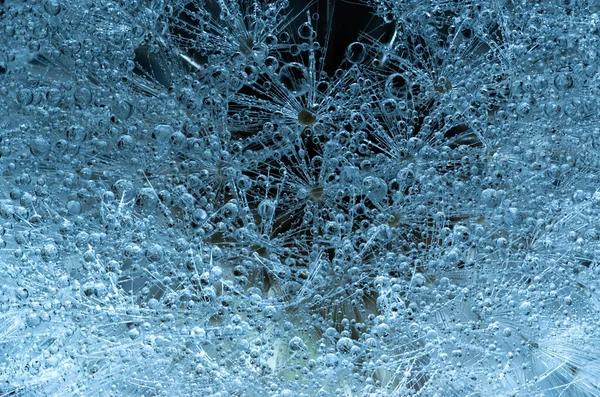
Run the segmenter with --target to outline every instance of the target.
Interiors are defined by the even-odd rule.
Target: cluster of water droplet
[[[222,0],[166,1],[0,0],[0,395],[268,396],[591,396],[600,394],[598,290],[600,235],[600,132],[598,126],[598,6],[587,0],[462,2],[375,0],[352,4],[329,2]]]

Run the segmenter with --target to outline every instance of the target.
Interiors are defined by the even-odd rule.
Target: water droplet
[[[299,337],[294,337],[289,341],[288,346],[288,348],[292,351],[294,352],[306,349],[306,345],[303,340]]]
[[[407,81],[400,73],[396,73],[389,76],[385,84],[385,93],[390,97],[398,99],[405,99],[408,92],[408,86]]]
[[[90,90],[84,87],[83,87],[76,90],[74,96],[76,103],[82,107],[87,105],[91,103],[92,99],[92,95]]]
[[[37,314],[32,312],[33,313],[28,313],[26,317],[26,322],[27,326],[32,327],[38,326],[41,322],[41,318]]]
[[[282,66],[279,72],[279,79],[281,83],[289,92],[293,96],[300,96],[304,94],[308,91],[308,74],[305,67],[298,63],[292,62]]]
[[[153,188],[143,188],[138,191],[136,198],[136,205],[147,211],[151,211],[155,209],[158,203],[158,198]]]
[[[308,22],[304,22],[298,29],[298,34],[300,38],[305,39],[309,39],[314,38],[314,31],[311,24]]]
[[[22,88],[24,89],[19,90],[17,94],[17,100],[22,106],[26,106],[31,104],[32,103],[34,98],[31,90],[26,88]]]
[[[51,106],[57,106],[59,105],[61,100],[62,100],[62,92],[58,89],[54,88],[47,91],[46,96],[47,103]]]
[[[274,215],[275,211],[275,204],[272,200],[266,199],[262,201],[261,202],[258,207],[258,212],[261,217],[261,218],[266,219],[270,218]]]
[[[129,102],[124,100],[120,100],[113,105],[112,110],[113,112],[119,119],[124,120],[128,119],[132,114],[133,112],[133,107]]]
[[[354,343],[351,338],[345,337],[341,337],[336,344],[336,346],[337,350],[343,353],[349,353],[354,345]]]
[[[18,299],[23,300],[27,299],[29,297],[29,293],[27,289],[26,288],[18,287],[16,291],[16,295]]]
[[[229,203],[225,204],[221,210],[222,218],[223,222],[230,223],[234,221],[237,216],[238,212],[239,212],[238,207],[235,203]]]
[[[49,142],[45,139],[41,137],[38,137],[33,140],[30,144],[30,150],[31,154],[37,157],[44,157],[49,154],[49,153],[51,149]]]
[[[50,243],[45,245],[44,246],[41,251],[41,256],[44,261],[53,261],[57,259],[58,255],[58,249],[55,244]]]
[[[47,0],[44,4],[44,9],[49,15],[54,16],[58,15],[61,11],[61,3],[57,0]]]
[[[366,57],[367,52],[365,46],[359,42],[355,42],[350,44],[347,48],[346,53],[346,59],[350,62],[354,64],[361,63]]]
[[[574,83],[573,78],[568,74],[564,73],[560,73],[555,76],[554,83],[555,87],[559,90],[564,91],[574,87]]]
[[[382,113],[386,116],[393,116],[398,110],[398,105],[395,99],[391,98],[387,98],[389,99],[384,99],[381,103],[381,107]]]
[[[82,206],[80,202],[78,201],[70,200],[72,201],[68,201],[67,205],[67,209],[71,215],[77,215],[81,214],[82,210]]]

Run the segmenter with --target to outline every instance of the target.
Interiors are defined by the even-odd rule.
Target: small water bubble
[[[133,107],[129,102],[124,100],[120,100],[113,105],[112,110],[115,115],[116,116],[120,119],[122,120],[126,120],[131,117],[131,116],[133,112]]]
[[[285,32],[280,33],[279,38],[278,38],[281,43],[287,43],[290,39],[290,34],[284,31]]]
[[[26,288],[20,287],[16,289],[16,297],[20,300],[26,300],[29,296],[29,292]]]
[[[384,323],[380,324],[375,326],[372,331],[373,335],[380,338],[385,338],[389,336],[390,334],[390,326]]]
[[[148,188],[143,188],[139,190],[136,196],[136,204],[143,209],[149,211],[153,211],[156,207],[158,203],[158,198],[153,188],[146,187]]]
[[[571,75],[567,73],[560,73],[555,76],[554,81],[554,85],[558,90],[563,91],[573,88],[574,84],[574,81]]]
[[[314,31],[311,24],[308,22],[304,22],[298,29],[298,34],[300,38],[305,39],[310,39],[314,38]]]
[[[135,146],[135,140],[131,135],[125,134],[121,136],[120,136],[116,144],[117,148],[123,151],[128,151],[132,150]]]
[[[387,185],[383,179],[373,176],[367,176],[363,181],[363,187],[365,190],[365,192],[371,200],[375,201],[379,201],[386,197],[387,193]]]
[[[425,286],[426,280],[425,276],[421,273],[415,273],[414,277],[413,275],[411,282],[413,286],[420,287]]]
[[[259,71],[258,68],[252,65],[249,65],[244,68],[245,78],[245,84],[250,85],[254,84],[257,80],[259,75]]]
[[[58,15],[61,11],[62,7],[60,1],[56,0],[46,0],[44,4],[44,9],[49,15],[54,16]]]
[[[504,249],[508,247],[508,240],[504,238],[501,237],[496,240],[496,247],[500,249]]]
[[[336,344],[336,346],[337,350],[343,353],[349,353],[354,346],[354,342],[350,338],[346,337],[341,337]]]
[[[397,101],[393,98],[387,98],[382,101],[380,106],[381,108],[382,113],[386,116],[392,116],[396,114],[398,110],[398,105]]]
[[[153,310],[157,309],[159,305],[159,303],[157,299],[153,298],[148,301],[148,307]]]
[[[288,347],[291,351],[295,352],[298,351],[307,349],[306,345],[303,340],[299,337],[294,337],[288,342]]]
[[[87,135],[85,128],[79,125],[73,125],[66,129],[66,136],[69,141],[78,142],[84,141],[86,139]],[[60,150],[58,147],[56,148]],[[58,141],[57,144],[58,146]]]
[[[518,104],[516,111],[518,116],[519,115],[521,117],[525,117],[529,115],[531,113],[532,109],[530,104],[526,102],[525,102]]]
[[[481,194],[481,202],[486,206],[491,208],[499,205],[501,201],[501,197],[499,193],[499,192],[494,189],[489,188],[484,190]]]
[[[300,96],[304,94],[309,90],[308,81],[308,74],[304,66],[295,62],[288,63],[281,67],[279,74],[279,79],[281,83],[288,91],[293,96]]]
[[[547,76],[540,75],[536,77],[533,82],[534,86],[537,90],[543,91],[547,89],[548,85],[548,79],[545,77]]]
[[[225,204],[221,210],[222,218],[224,222],[229,223],[233,222],[237,216],[239,211],[238,206],[234,203],[230,202],[226,204]]]
[[[185,136],[181,131],[177,131],[170,136],[169,141],[172,146],[173,147],[177,149],[182,149],[186,142],[186,138]]]
[[[74,94],[74,96],[76,103],[82,107],[83,107],[90,104],[92,100],[92,94],[90,90],[84,87],[77,89]]]
[[[124,179],[119,179],[113,184],[112,189],[116,196],[116,200],[120,200],[128,201],[134,198],[135,190],[132,182]]]
[[[192,209],[196,201],[196,200],[191,194],[187,193],[182,193],[178,198],[178,204],[184,209],[188,210]]]
[[[279,60],[272,56],[268,56],[270,57],[265,58],[264,63],[265,66],[268,71],[275,72],[279,67]]]
[[[30,89],[24,88],[18,91],[16,100],[23,106],[26,106],[32,104],[34,97],[33,93]]]
[[[349,62],[354,64],[361,63],[366,58],[367,52],[364,44],[359,42],[354,42],[349,45],[346,50],[346,55],[345,53],[346,58]]]
[[[403,75],[398,73],[396,73],[389,76],[386,81],[385,86],[385,93],[390,97],[398,99],[405,99],[408,92],[408,85],[407,81]]]
[[[146,249],[145,254],[145,256],[148,261],[152,263],[160,262],[163,259],[164,255],[164,251],[162,246],[158,244],[152,244]]]
[[[220,88],[225,87],[228,83],[230,79],[230,73],[226,68],[222,67],[214,67],[211,72],[210,75],[211,80],[215,87]]]
[[[137,339],[140,335],[139,329],[133,328],[128,332],[129,337],[133,340]]]
[[[31,327],[35,327],[41,324],[41,319],[37,313],[31,312],[26,315],[26,322],[27,326]]]
[[[47,103],[51,106],[58,106],[60,103],[62,99],[62,93],[59,89],[53,88],[47,91],[46,95],[46,99]]]
[[[169,125],[160,124],[162,125],[157,125],[152,132],[151,137],[159,142],[166,142],[174,133],[175,132],[173,127]]]
[[[258,207],[258,212],[261,217],[261,218],[266,219],[270,218],[274,215],[275,211],[275,204],[272,200],[266,199],[262,201],[261,202]]]
[[[204,209],[200,208],[196,208],[192,213],[192,219],[195,224],[200,225],[204,223],[208,217],[207,213]]]
[[[240,175],[237,182],[237,186],[241,191],[245,191],[249,190],[252,186],[252,181],[248,176],[240,174]]]
[[[51,243],[52,244],[45,244],[41,251],[41,256],[43,260],[48,262],[56,260],[58,257],[58,249],[56,245]]]
[[[49,154],[50,150],[51,150],[50,143],[45,139],[41,137],[38,137],[33,140],[30,144],[30,150],[31,154],[37,157],[44,157]]]
[[[562,109],[561,105],[555,102],[551,102],[544,104],[543,108],[545,115],[554,119],[558,118],[562,113]]]
[[[144,251],[137,244],[131,243],[127,243],[129,244],[126,244],[123,250],[123,254],[125,258],[131,259],[132,261],[137,262],[143,259],[144,255]]]
[[[388,24],[392,22],[396,19],[395,15],[391,12],[389,12],[384,15],[383,19],[386,24]]]

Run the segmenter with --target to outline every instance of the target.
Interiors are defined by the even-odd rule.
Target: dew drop
[[[282,66],[279,72],[279,79],[281,83],[288,91],[293,96],[300,96],[304,94],[308,91],[308,74],[305,67],[298,63],[292,62]]]
[[[355,64],[360,63],[365,60],[366,54],[366,50],[365,45],[359,42],[355,42],[350,44],[347,48],[345,56],[347,60],[351,63]]]

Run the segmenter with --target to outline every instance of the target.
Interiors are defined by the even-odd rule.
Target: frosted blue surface
[[[600,396],[600,73],[600,5],[593,0],[532,1],[368,0],[344,1],[231,0],[0,0],[0,396],[382,397],[387,396],[461,397]]]

